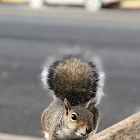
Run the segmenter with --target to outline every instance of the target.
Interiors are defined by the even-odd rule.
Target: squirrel
[[[103,93],[104,79],[104,73],[98,70],[96,65],[92,62],[84,62],[80,59],[73,56],[68,56],[63,59],[55,62],[51,65],[49,69],[45,68],[42,73],[42,80],[46,79],[50,89],[53,90],[55,96],[53,102],[49,105],[47,109],[45,109],[41,117],[41,123],[45,136],[49,140],[60,140],[79,139],[83,139],[87,137],[91,131],[95,134],[98,126],[99,120],[99,112],[96,106],[100,102],[101,96],[105,94]]]

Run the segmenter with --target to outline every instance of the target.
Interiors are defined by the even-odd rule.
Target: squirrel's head
[[[78,137],[83,137],[87,135],[92,131],[96,131],[97,127],[97,120],[95,119],[98,119],[94,114],[89,111],[89,109],[91,105],[91,100],[88,102],[85,108],[84,107],[76,106],[72,106],[71,108],[71,106],[66,98],[64,100],[65,111],[64,114],[65,122],[69,130],[73,133]]]

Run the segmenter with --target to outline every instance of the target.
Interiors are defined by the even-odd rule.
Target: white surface
[[[85,5],[86,9],[89,11],[94,12],[100,10],[101,6],[102,8],[102,4],[101,0],[86,0]]]
[[[38,9],[42,7],[44,3],[44,0],[30,0],[30,6],[35,9]]]

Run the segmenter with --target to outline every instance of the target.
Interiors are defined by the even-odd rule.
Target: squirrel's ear
[[[66,111],[66,115],[68,115],[68,113],[71,109],[71,106],[67,99],[65,97],[64,102],[64,106]]]
[[[91,105],[91,101],[90,99],[85,108],[89,109],[89,108]]]

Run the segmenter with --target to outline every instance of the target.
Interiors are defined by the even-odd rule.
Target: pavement
[[[41,138],[43,139],[40,138],[34,137],[25,136],[17,135],[12,134],[0,133],[0,140],[45,140],[45,139]]]
[[[42,68],[50,56],[53,58],[59,57],[64,53],[71,51],[72,52],[78,48],[81,52],[85,54],[88,52],[90,60],[92,55],[100,56],[106,76],[104,91],[105,95],[102,99],[100,104],[97,106],[100,111],[100,123],[98,132],[132,115],[140,110],[140,85],[139,87],[140,79],[140,33],[139,23],[140,21],[140,11],[131,11],[104,9],[95,13],[87,13],[84,9],[75,7],[71,9],[51,7],[49,8],[38,10],[32,10],[26,6],[19,5],[19,7],[12,5],[0,5],[0,120],[0,132],[10,134],[24,135],[44,138],[40,122],[40,118],[43,111],[51,102],[52,98],[47,94],[48,92],[43,87],[40,78]]]

